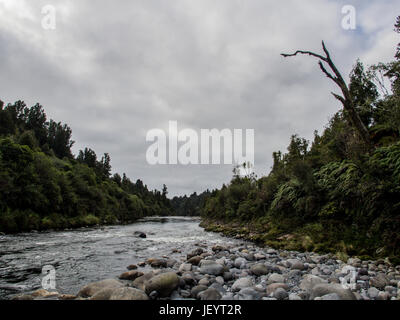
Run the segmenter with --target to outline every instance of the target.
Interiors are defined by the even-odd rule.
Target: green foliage
[[[244,223],[249,225],[247,233],[252,234],[251,239],[281,248],[337,253],[341,256],[354,255],[374,256],[381,255],[396,259],[400,254],[400,94],[399,87],[400,71],[399,52],[397,52],[397,60],[387,64],[380,64],[370,67],[366,72],[362,63],[358,60],[351,73],[349,88],[359,114],[370,133],[375,147],[372,151],[359,138],[343,110],[336,112],[320,136],[316,131],[310,147],[308,141],[295,135],[292,136],[286,153],[273,152],[273,166],[270,174],[254,181],[234,176],[230,184],[212,192],[203,206],[202,215],[211,225],[217,220],[220,224],[218,228],[234,234],[241,234],[240,225]],[[396,23],[396,31],[400,32],[400,16]],[[392,92],[384,86],[390,80]],[[223,225],[231,226],[224,229]]]
[[[95,152],[87,148],[79,153],[75,160],[70,150],[72,146],[70,127],[53,121],[47,122],[45,112],[40,104],[28,109],[23,102],[19,101],[6,107],[1,103],[0,118],[0,231],[13,233],[22,231],[69,228],[91,226],[101,224],[127,223],[147,215],[171,215],[171,209],[165,185],[163,191],[150,191],[139,179],[135,184],[124,175],[123,179],[117,174],[110,179],[111,159],[107,153],[98,161]]]

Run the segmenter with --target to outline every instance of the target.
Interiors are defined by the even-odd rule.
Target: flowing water
[[[65,294],[76,294],[82,286],[90,282],[116,277],[126,270],[128,265],[137,263],[151,257],[158,258],[165,256],[179,261],[185,252],[191,251],[197,243],[213,244],[218,243],[239,243],[240,241],[223,237],[215,233],[206,232],[199,225],[201,219],[188,217],[152,217],[142,219],[133,224],[124,226],[110,226],[97,228],[55,232],[26,233],[15,235],[0,236],[0,299],[8,299],[16,294],[27,292],[41,288],[43,266],[50,265],[54,267],[56,272],[56,288],[58,292]],[[141,231],[147,233],[147,238],[138,238],[134,236],[134,231]],[[183,253],[172,253],[172,249],[179,249]]]

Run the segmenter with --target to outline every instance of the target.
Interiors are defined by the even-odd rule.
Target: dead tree
[[[319,59],[319,65],[322,71],[328,78],[332,80],[338,85],[342,92],[343,96],[337,94],[332,92],[332,95],[341,102],[347,115],[348,115],[350,121],[353,126],[358,133],[360,137],[367,146],[371,146],[371,142],[369,132],[367,128],[362,121],[356,109],[355,104],[348,87],[346,83],[335,65],[332,61],[329,53],[325,45],[323,40],[322,45],[325,56],[308,51],[297,50],[294,54],[281,54],[284,58],[295,56],[298,54],[310,55]],[[328,71],[324,65],[323,62],[327,64],[333,74]]]

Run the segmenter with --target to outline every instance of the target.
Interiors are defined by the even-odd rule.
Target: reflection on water
[[[221,242],[238,242],[213,233],[205,232],[199,225],[200,219],[191,217],[148,217],[128,226],[115,226],[69,231],[33,233],[26,233],[15,235],[0,236],[0,299],[6,299],[18,293],[35,290],[41,287],[41,270],[44,265],[53,265],[56,270],[56,282],[57,290],[61,293],[76,294],[83,285],[89,282],[115,277],[126,270],[126,266],[137,263],[151,257],[158,257],[167,256],[179,260],[183,254],[172,253],[172,249],[178,249],[184,252],[191,250],[194,244],[198,242],[216,243]],[[147,233],[147,238],[138,238],[134,236],[135,231],[141,231]]]

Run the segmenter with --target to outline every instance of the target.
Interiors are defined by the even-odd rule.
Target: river
[[[42,267],[46,265],[54,266],[56,273],[56,288],[58,292],[65,294],[76,294],[82,286],[90,282],[111,278],[115,278],[125,271],[128,265],[137,263],[152,257],[159,258],[165,256],[179,260],[183,256],[179,253],[172,253],[172,249],[178,249],[183,253],[191,251],[196,243],[212,244],[223,243],[233,243],[237,244],[244,241],[222,237],[218,234],[204,231],[199,225],[201,219],[189,217],[148,217],[130,225],[80,229],[70,231],[27,233],[0,236],[0,299],[8,299],[17,294],[28,292],[41,288],[42,274]],[[141,231],[147,234],[147,238],[138,238],[134,236],[134,231]]]

